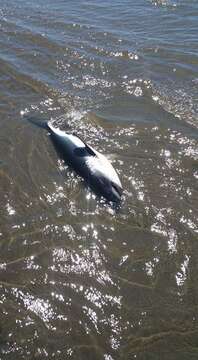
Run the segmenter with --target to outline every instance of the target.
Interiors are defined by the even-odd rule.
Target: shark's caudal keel
[[[75,135],[67,133],[56,128],[49,123],[48,124],[48,128],[53,142],[60,155],[65,161],[69,165],[81,176],[85,179],[89,186],[99,195],[101,195],[110,201],[119,202],[121,198],[122,190],[122,186],[118,176],[115,170],[111,164],[104,155],[101,154],[90,146],[83,142],[80,138]]]

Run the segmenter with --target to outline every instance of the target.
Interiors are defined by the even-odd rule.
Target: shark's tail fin
[[[25,120],[26,120],[36,126],[49,131],[51,130],[48,124],[49,122],[46,120],[42,120],[34,116],[30,115],[26,115],[25,117],[24,115]]]

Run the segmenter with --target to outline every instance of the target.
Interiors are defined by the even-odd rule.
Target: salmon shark
[[[109,160],[102,154],[87,144],[76,135],[65,132],[55,127],[49,122],[42,123],[32,118],[25,118],[30,122],[40,127],[48,130],[52,141],[60,157],[79,175],[85,180],[88,185],[97,195],[102,196],[107,200],[118,203],[120,202],[123,189],[118,175]]]
[[[119,178],[115,170],[110,162],[104,155],[97,151],[93,148],[80,139],[77,135],[67,133],[55,127],[48,122],[47,124],[47,128],[54,144],[59,153],[65,162],[71,167],[82,177],[83,177],[88,184],[97,194],[101,195],[109,201],[118,202],[121,200],[121,196],[123,189]]]

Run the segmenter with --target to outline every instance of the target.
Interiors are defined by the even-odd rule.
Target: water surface
[[[0,356],[1,360],[36,359],[100,359],[181,360],[198,359],[198,325],[197,312],[198,296],[198,228],[197,223],[198,183],[197,117],[198,79],[198,2],[183,0],[94,1],[90,0],[25,1],[1,0],[0,7],[0,306]],[[26,121],[26,114],[42,121],[52,119],[59,128],[75,132],[88,143],[105,154],[110,154],[124,186],[123,200],[119,211],[95,196],[71,170],[61,162],[46,132]]]

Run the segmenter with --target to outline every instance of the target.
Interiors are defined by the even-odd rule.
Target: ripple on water
[[[1,74],[0,91],[1,95],[0,176],[0,338],[2,359],[66,359],[107,359],[158,358],[159,353],[164,357],[182,360],[197,356],[197,200],[197,121],[196,20],[192,10],[196,2],[149,1],[144,4],[106,3],[83,2],[83,8],[70,1],[46,4],[17,2],[4,0],[0,14],[1,40]],[[38,121],[51,120],[62,129],[76,133],[87,142],[109,156],[123,183],[124,191],[121,207],[117,209],[98,199],[58,157],[46,132],[25,121],[27,114],[35,117]]]

